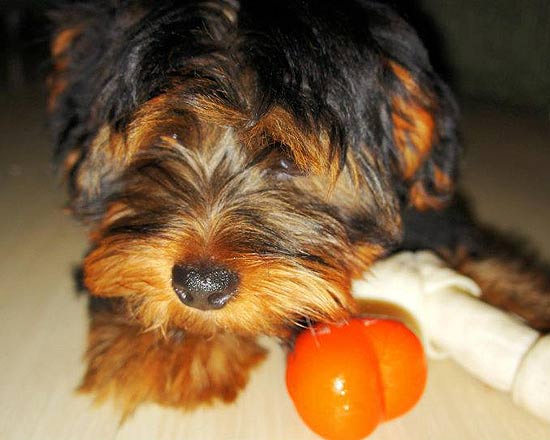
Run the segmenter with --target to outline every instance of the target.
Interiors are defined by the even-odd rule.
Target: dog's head
[[[455,110],[446,88],[433,73],[425,51],[413,30],[385,5],[373,2],[216,0],[177,2],[103,2],[73,6],[58,15],[59,26],[52,45],[54,69],[50,82],[50,106],[58,156],[70,187],[70,206],[74,214],[90,225],[93,247],[84,262],[85,284],[93,295],[123,297],[130,313],[146,327],[178,327],[202,334],[224,329],[232,332],[280,334],[302,320],[334,320],[343,318],[354,308],[350,293],[351,280],[399,243],[401,233],[400,208],[406,204],[425,210],[444,204],[452,190],[456,163]]]

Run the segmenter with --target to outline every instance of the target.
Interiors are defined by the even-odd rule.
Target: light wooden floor
[[[0,96],[0,236],[0,440],[108,440],[113,439],[146,440],[312,439],[316,438],[299,420],[286,396],[284,381],[284,354],[274,345],[270,358],[254,374],[250,385],[236,404],[206,409],[187,414],[151,405],[140,409],[131,420],[121,426],[108,405],[100,408],[92,407],[88,398],[75,395],[73,391],[81,376],[86,324],[85,300],[73,294],[71,269],[85,250],[85,233],[60,211],[64,198],[56,189],[49,166],[48,140],[41,109],[43,105],[38,94],[30,92]],[[475,188],[482,216],[507,228],[518,227],[550,256],[550,177],[550,125],[547,121],[477,108],[466,109],[465,139],[470,151],[468,162],[471,167],[465,173],[465,187]],[[500,440],[550,440],[550,427],[515,407],[507,396],[484,386],[450,362],[431,362],[427,391],[418,406],[403,418],[380,427],[371,439]]]

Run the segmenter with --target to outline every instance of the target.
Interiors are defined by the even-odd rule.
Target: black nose
[[[206,265],[174,265],[172,272],[172,286],[181,301],[188,306],[203,310],[221,309],[235,293],[238,283],[238,278],[237,274],[226,268],[222,267],[205,264]]]

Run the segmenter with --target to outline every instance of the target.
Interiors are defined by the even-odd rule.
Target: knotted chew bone
[[[430,251],[414,252],[402,252],[375,264],[363,279],[353,282],[353,296],[358,299],[392,304],[405,310],[414,319],[428,355],[432,358],[450,357],[479,379],[492,387],[511,393],[514,402],[550,423],[550,335],[543,336],[526,325],[516,317],[495,308],[479,300],[480,289],[473,280],[458,273],[446,266],[444,262]]]

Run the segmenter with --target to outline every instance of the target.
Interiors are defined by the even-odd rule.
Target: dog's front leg
[[[247,381],[250,369],[265,357],[266,351],[251,338],[227,334],[219,334],[209,337],[187,334],[181,330],[169,330],[165,336],[158,330],[146,331],[122,315],[103,310],[92,312],[86,357],[88,369],[78,390],[93,394],[98,403],[111,396],[117,402],[124,418],[131,414],[141,402],[150,401],[163,405],[189,409],[218,400],[229,402],[234,400]]]

